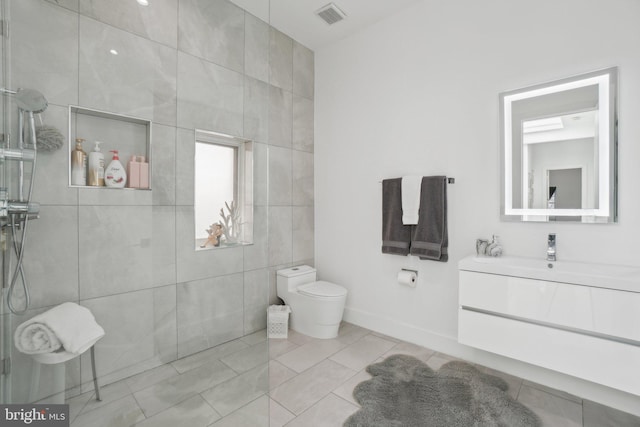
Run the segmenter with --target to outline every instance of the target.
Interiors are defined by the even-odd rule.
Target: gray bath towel
[[[413,227],[411,239],[410,254],[425,259],[440,261],[444,262],[448,261],[447,205],[447,198],[446,194],[447,180],[445,176],[433,176],[431,177],[423,177],[422,181],[419,220],[417,225]]]
[[[382,253],[402,255],[408,255],[410,246],[412,226],[404,225],[402,219],[401,178],[383,180],[382,185],[383,190],[382,201],[383,222],[382,229]]]

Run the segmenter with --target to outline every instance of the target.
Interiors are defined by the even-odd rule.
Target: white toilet
[[[294,267],[277,271],[277,294],[291,309],[290,326],[293,330],[312,337],[324,339],[333,338],[337,336],[344,309],[347,294],[347,290],[343,287],[326,281],[316,281],[316,269],[305,265]]]

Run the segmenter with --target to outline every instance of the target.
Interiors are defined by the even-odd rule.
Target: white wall
[[[636,398],[457,345],[457,261],[475,251],[475,238],[499,234],[507,255],[544,257],[548,232],[558,233],[558,259],[640,265],[640,193],[636,190],[640,179],[640,130],[637,117],[640,113],[640,28],[637,24],[640,8],[638,0],[543,0],[532,2],[505,0],[461,0],[445,1],[423,0],[351,37],[316,52],[315,183],[316,261],[321,277],[345,285],[349,290],[346,319],[370,328],[462,356],[628,410],[640,406]],[[620,101],[619,223],[612,225],[510,223],[500,222],[498,92],[618,65]],[[381,254],[381,180],[410,174],[430,175],[443,174],[457,178],[455,185],[449,185],[449,263],[441,263]],[[420,270],[417,289],[398,286],[394,277],[403,266]]]

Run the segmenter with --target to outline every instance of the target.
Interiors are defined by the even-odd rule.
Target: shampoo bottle
[[[104,154],[100,150],[99,144],[100,146],[101,142],[99,141],[95,141],[95,146],[93,151],[89,155],[89,165],[88,186],[105,186],[104,176],[105,168],[104,158]]]
[[[85,152],[83,151],[82,146],[84,139],[80,138],[76,138],[76,144],[75,148],[71,153],[71,184],[74,185],[84,186],[87,184],[86,173],[87,157]]]
[[[117,150],[111,150],[113,154],[113,158],[105,170],[105,183],[107,187],[118,188],[123,188],[126,183],[126,172],[123,166],[120,162]]]
[[[135,155],[132,155],[127,165],[127,169],[128,183],[127,187],[132,188],[139,188],[140,186],[139,177],[140,179],[140,164],[136,161],[137,159]]]

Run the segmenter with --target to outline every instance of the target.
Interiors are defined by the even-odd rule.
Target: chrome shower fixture
[[[8,308],[15,314],[23,314],[28,310],[30,303],[30,297],[23,262],[25,251],[27,231],[30,220],[38,217],[39,209],[39,204],[32,202],[32,198],[35,178],[37,153],[37,136],[34,115],[45,111],[48,106],[46,98],[38,91],[31,89],[19,89],[15,91],[2,88],[0,93],[10,95],[14,98],[18,109],[18,143],[16,148],[10,148],[11,140],[7,141],[5,146],[0,148],[0,160],[18,160],[18,200],[11,200],[7,189],[0,189],[0,218],[2,226],[6,226],[11,230],[12,245],[16,258],[15,268],[9,280],[6,298]],[[19,278],[24,296],[23,308],[19,309],[14,305],[13,296]],[[24,161],[32,161],[31,174],[26,199],[24,193]],[[27,133],[31,143],[31,148],[25,148],[25,114],[27,122]],[[20,237],[17,229],[21,226]]]

